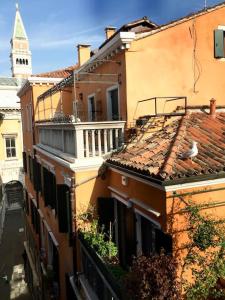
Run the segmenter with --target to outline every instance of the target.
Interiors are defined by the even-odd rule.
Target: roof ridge
[[[172,171],[173,164],[178,152],[180,144],[180,140],[184,137],[186,130],[186,123],[189,118],[190,114],[183,116],[180,123],[177,133],[175,136],[174,140],[170,148],[170,150],[169,154],[166,159],[159,173],[160,176],[165,179],[170,172]]]
[[[157,34],[159,32],[163,30],[165,30],[173,26],[175,26],[187,21],[188,21],[196,17],[198,17],[208,13],[210,13],[225,6],[225,1],[222,2],[212,6],[208,6],[206,9],[204,8],[195,12],[190,13],[184,16],[170,21],[164,24],[159,25],[158,27],[154,29],[150,32],[145,33],[140,36],[136,38],[137,40],[145,38],[153,34]]]

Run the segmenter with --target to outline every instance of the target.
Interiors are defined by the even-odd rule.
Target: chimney
[[[215,118],[216,114],[216,101],[213,97],[210,101],[210,116],[213,118]]]
[[[90,45],[86,44],[79,44],[77,45],[78,53],[78,62],[79,66],[83,65],[90,57],[90,53],[91,53],[90,49]]]
[[[109,26],[105,28],[106,40],[108,40],[116,31],[116,27]]]

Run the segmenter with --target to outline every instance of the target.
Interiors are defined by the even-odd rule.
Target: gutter
[[[187,177],[188,178],[183,178],[171,180],[167,180],[163,181],[162,180],[151,177],[148,175],[141,174],[135,171],[127,169],[123,167],[112,164],[110,162],[106,162],[106,165],[114,169],[120,170],[120,171],[134,176],[138,178],[143,179],[153,184],[157,188],[166,190],[166,187],[171,187],[176,185],[180,185],[188,183],[204,182],[204,181],[220,179],[225,179],[225,172],[217,174],[211,174]]]

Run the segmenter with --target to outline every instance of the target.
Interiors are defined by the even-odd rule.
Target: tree
[[[177,260],[173,257],[169,255],[166,255],[163,250],[160,254],[153,254],[147,257],[143,256],[138,257],[134,258],[131,270],[126,277],[125,282],[125,286],[130,298],[128,299],[137,300],[151,299],[164,300],[171,300],[180,299],[179,294],[179,283],[176,276]]]

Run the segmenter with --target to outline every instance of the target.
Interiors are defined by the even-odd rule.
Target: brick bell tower
[[[11,41],[11,55],[10,53],[11,65],[12,77],[21,78],[28,78],[32,73],[32,67],[31,52],[29,48],[29,42],[25,29],[19,10],[19,7],[17,3],[16,5],[16,12],[14,25],[13,34]]]

